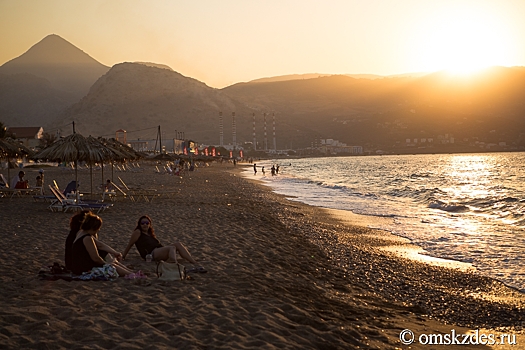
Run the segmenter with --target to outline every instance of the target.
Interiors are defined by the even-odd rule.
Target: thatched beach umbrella
[[[74,133],[66,137],[60,139],[33,156],[33,159],[40,159],[44,160],[62,162],[74,162],[77,199],[79,198],[78,193],[78,161],[84,161],[90,164],[100,162],[104,159],[105,155],[102,147],[94,144],[82,135],[77,133]]]
[[[106,147],[110,152],[111,156],[108,158],[111,163],[112,167],[112,182],[113,180],[113,168],[114,162],[124,162],[132,160],[136,160],[144,157],[132,148],[118,141],[113,138],[108,139],[100,138],[96,140]],[[104,182],[103,170],[102,166],[102,178]]]

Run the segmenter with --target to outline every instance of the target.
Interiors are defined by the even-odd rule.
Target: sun
[[[487,67],[497,65],[506,65],[506,61],[512,48],[506,28],[504,19],[499,19],[485,9],[473,7],[466,8],[455,8],[435,14],[425,23],[420,34],[419,56],[422,62],[422,70],[430,71],[447,70],[456,74],[468,74]]]

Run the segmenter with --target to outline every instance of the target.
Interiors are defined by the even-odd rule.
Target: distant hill
[[[170,70],[153,67],[137,63],[122,63],[114,66],[93,85],[90,91],[83,99],[66,110],[56,122],[57,126],[75,120],[81,133],[96,135],[111,135],[118,129],[127,129],[130,138],[137,138],[141,133],[132,134],[135,131],[160,126],[169,137],[174,138],[175,130],[184,131],[186,137],[195,139],[204,143],[219,143],[219,111],[224,112],[224,124],[225,142],[231,142],[231,115],[234,111],[238,113],[237,124],[238,131],[243,138],[247,136],[250,121],[245,118],[251,113],[249,109],[216,89],[209,87],[203,83]]]
[[[312,79],[257,83],[240,83],[222,89],[227,95],[260,111],[279,111],[280,122],[302,126],[303,130],[292,144],[307,146],[316,138],[334,138],[350,144],[373,145],[380,147],[392,147],[408,138],[437,138],[441,135],[453,135],[458,139],[478,139],[490,142],[522,142],[525,136],[525,70],[521,67],[509,68],[494,67],[471,77],[454,76],[442,71],[420,77],[408,77],[372,79],[357,79],[341,75],[328,76]]]
[[[104,66],[76,47],[57,35],[49,35],[20,56],[11,60],[0,66],[0,118],[6,125],[17,126],[50,125],[48,122],[67,107],[81,99],[97,79],[109,70],[109,67]]]
[[[250,83],[261,83],[276,82],[294,80],[301,80],[318,78],[332,76],[337,75],[341,75],[353,78],[360,79],[378,79],[386,77],[384,76],[372,74],[329,74],[311,73],[308,74],[296,74],[271,77],[257,79],[247,82]],[[407,74],[391,75],[387,77],[418,77],[423,76],[429,73],[405,73]]]

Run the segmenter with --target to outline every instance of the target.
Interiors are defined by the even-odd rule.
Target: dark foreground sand
[[[151,203],[117,199],[114,207],[101,214],[104,222],[99,238],[119,250],[123,251],[140,214],[151,215],[158,236],[164,244],[179,239],[210,272],[183,282],[161,282],[154,277],[155,264],[143,262],[133,247],[125,263],[150,275],[147,280],[127,280],[123,278],[109,282],[40,281],[37,274],[41,267],[63,259],[63,246],[71,213],[50,212],[44,202],[35,202],[30,198],[0,199],[3,248],[0,253],[0,348],[13,349],[328,349],[406,349],[399,341],[400,330],[410,329],[417,335],[424,333],[450,333],[452,328],[458,333],[484,328],[483,332],[518,334],[516,349],[525,347],[520,330],[525,323],[524,296],[488,278],[402,259],[380,251],[377,247],[387,244],[386,233],[341,223],[324,210],[289,201],[261,186],[240,177],[237,169],[225,164],[202,168],[181,177],[155,174],[147,165],[143,172],[116,172],[131,186],[175,191],[173,198],[157,198]],[[73,177],[73,172],[46,168],[46,183],[55,178],[63,189]],[[81,190],[89,190],[89,171],[80,172]],[[25,169],[31,181],[36,175],[37,169]],[[411,349],[431,349],[436,347],[414,344]],[[446,346],[446,348],[485,348],[481,346]],[[95,183],[101,183],[101,172],[95,172]]]

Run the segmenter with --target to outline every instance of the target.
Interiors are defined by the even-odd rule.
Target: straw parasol
[[[78,161],[84,161],[90,164],[103,161],[107,155],[102,145],[94,143],[78,133],[74,133],[61,139],[60,139],[33,156],[33,159],[39,159],[51,161],[58,161],[73,162],[75,170],[75,178],[77,189],[77,201],[78,199]]]
[[[111,162],[112,168],[112,182],[113,180],[113,168],[114,162],[125,162],[131,160],[136,160],[144,157],[132,148],[120,142],[113,138],[107,139],[99,137],[97,141],[110,151],[108,160]],[[104,182],[103,170],[102,166],[102,179]]]

